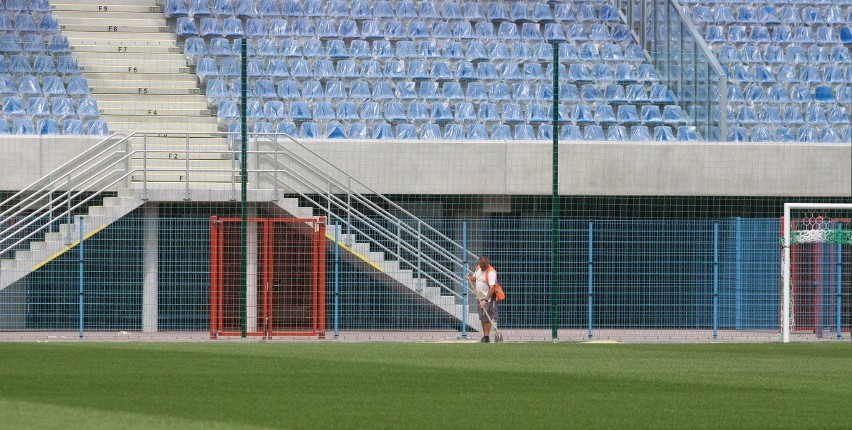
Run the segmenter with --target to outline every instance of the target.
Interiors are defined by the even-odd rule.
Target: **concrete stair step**
[[[195,94],[172,94],[168,99],[170,104],[180,105],[190,103],[200,103],[207,107],[206,97]],[[126,103],[129,99],[126,94],[118,93],[99,93],[97,100],[99,107],[102,102],[117,102]],[[152,94],[136,94],[133,100],[134,103],[144,104],[148,106],[161,100],[161,97],[156,97]]]
[[[233,182],[239,183],[240,179],[239,175],[232,176],[228,174],[219,172],[195,172],[189,171],[189,183],[210,183],[229,184]],[[187,175],[183,173],[148,173],[147,180],[148,184],[167,183],[176,183],[185,184],[187,181]],[[131,180],[137,182],[141,182],[146,179],[142,173],[138,173],[131,176]]]
[[[107,10],[96,13],[89,11],[65,11],[58,15],[60,23],[64,25],[77,24],[82,24],[129,25],[138,25],[153,26],[162,25],[163,21],[163,14],[159,11],[155,13],[148,11],[111,11],[107,4]]]
[[[157,117],[161,116],[168,117],[172,116],[199,117],[216,116],[211,114],[210,110],[203,106],[200,110],[197,106],[180,107],[178,106],[174,107],[170,106],[157,108],[155,107],[148,108],[132,106],[115,106],[107,107],[100,103],[98,104],[102,112],[107,112],[111,115],[118,116],[150,116]]]
[[[160,96],[202,95],[202,90],[195,88],[172,88],[167,86],[147,87],[142,87],[133,85],[121,86],[92,86],[90,83],[90,92],[93,94],[130,94],[143,96],[147,95],[156,98]],[[100,100],[100,96],[96,99]]]
[[[163,114],[153,115],[124,115],[113,111],[102,114],[106,117],[108,113],[109,118],[114,118],[117,122],[122,123],[132,122],[134,119],[143,118],[147,118],[162,125],[171,124],[186,124],[191,122],[191,118],[188,118],[187,115],[167,115]],[[216,118],[211,116],[206,116],[196,115],[195,118]],[[214,121],[210,124],[215,124],[215,119]]]
[[[91,13],[162,13],[161,8],[152,2],[129,2],[126,4],[120,4],[113,0],[109,1],[107,5],[84,1],[77,3],[67,0],[63,0],[59,2],[51,2],[54,12],[64,17],[64,12],[72,12],[77,11]]]
[[[172,54],[183,55],[183,49],[173,41],[162,41],[155,43],[125,41],[127,42],[118,41],[112,42],[92,44],[83,44],[71,46],[71,50],[79,57],[85,54],[110,54],[115,58],[124,57],[126,56],[129,60],[142,55],[157,55]]]
[[[147,156],[148,162],[148,166],[156,166],[156,162],[163,160],[185,160],[186,156],[191,160],[205,160],[209,161],[228,160],[232,160],[232,153],[228,151],[193,151],[189,153],[165,150],[153,150],[149,149],[146,156],[140,150],[139,157],[143,157]],[[134,161],[134,166],[141,165],[142,161]]]
[[[60,18],[60,28],[63,32],[78,33],[105,33],[112,35],[116,38],[123,38],[142,39],[151,35],[164,34],[172,38],[176,37],[174,31],[168,26],[161,23],[148,23],[146,19],[137,23],[131,22],[127,24],[122,24],[118,22],[109,23],[106,21],[97,21],[93,23],[73,23],[65,24]]]
[[[162,60],[140,59],[116,59],[78,58],[78,64],[81,71],[88,73],[107,73],[122,74],[129,78],[136,75],[138,80],[142,76],[150,74],[157,75],[161,82],[170,78],[170,76],[161,76],[166,75],[190,77],[194,77],[182,56],[178,56],[177,60],[166,58]]]
[[[143,41],[155,43],[162,41],[176,41],[176,37],[174,33],[170,31],[166,32],[153,32],[149,33],[135,32],[113,32],[99,31],[95,32],[82,29],[64,29],[63,34],[67,36],[70,42],[76,44],[94,44],[98,42],[122,40],[120,41]]]
[[[104,114],[101,118],[107,121],[112,132],[132,132],[136,131],[157,132],[207,132],[215,130],[215,123],[210,124],[193,122],[177,123],[161,123],[155,118],[150,122],[134,121],[127,121],[127,117],[121,117],[123,121],[119,121],[117,117],[112,117]],[[139,117],[143,119],[148,117]]]

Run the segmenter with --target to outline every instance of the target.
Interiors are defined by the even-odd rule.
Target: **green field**
[[[515,344],[418,344],[384,343],[348,344],[322,343],[199,343],[195,344],[43,343],[0,343],[0,428],[199,428],[516,428],[632,428],[641,427],[696,428],[736,427],[839,428],[852,426],[852,344],[705,344],[689,345]]]

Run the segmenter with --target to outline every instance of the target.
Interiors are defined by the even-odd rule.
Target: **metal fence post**
[[[588,325],[588,337],[590,340],[593,336],[593,260],[594,262],[593,253],[593,221],[589,221],[588,228],[588,290],[587,303]]]
[[[740,330],[742,326],[742,240],[741,242],[742,221],[740,217],[737,217],[735,223],[735,326],[736,330]]]
[[[842,338],[841,315],[842,309],[842,305],[841,301],[842,297],[842,243],[838,242],[836,252],[836,311],[836,337],[838,340]],[[837,226],[838,230],[842,230],[842,225],[839,222]]]
[[[78,257],[79,262],[78,266],[79,280],[78,309],[79,309],[78,321],[79,327],[79,338],[84,338],[84,304],[85,282],[85,264],[84,253],[85,225],[85,221],[83,216],[79,216],[79,253]]]
[[[468,303],[467,281],[466,277],[468,272],[467,251],[467,220],[463,220],[462,227],[462,274],[461,283],[462,305],[462,310],[461,339],[467,339],[468,337],[466,329],[467,327],[467,317],[469,312]]]
[[[339,243],[340,226],[339,221],[335,226],[335,231],[334,238],[335,236],[334,259],[334,338],[338,340],[339,334],[339,322],[340,300],[339,270],[340,260],[340,241]]]
[[[718,323],[718,281],[719,271],[718,267],[719,263],[719,242],[718,244],[719,236],[719,226],[718,222],[715,222],[713,231],[714,235],[713,240],[713,339],[717,339]]]

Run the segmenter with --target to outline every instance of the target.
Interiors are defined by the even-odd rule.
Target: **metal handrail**
[[[352,197],[359,203],[376,213],[380,218],[394,223],[400,231],[395,233],[353,208],[349,200],[345,201],[333,195],[329,189],[315,183],[301,174],[291,170],[283,171],[293,179],[313,190],[318,196],[326,196],[328,203],[357,216],[357,220],[364,223],[386,239],[394,241],[408,252],[418,255],[419,264],[423,264],[447,278],[452,285],[462,284],[458,271],[468,269],[463,259],[449,251],[419,230],[405,223],[399,223],[399,219],[383,208],[377,205],[361,193],[353,192],[350,185],[342,183],[338,180],[278,142],[277,137],[285,137],[347,177],[347,181],[353,181],[359,186],[387,202],[429,230],[458,248],[463,249],[459,244],[364,184],[303,145],[288,135],[272,134],[262,141],[274,145],[274,151],[251,151],[267,156],[269,161],[276,163],[276,168],[271,171],[261,171],[278,183],[286,185],[277,175],[279,165],[286,170],[284,164],[268,156],[284,152],[288,157],[310,173],[317,175],[326,183],[346,192],[347,197]],[[407,260],[397,251],[391,250],[375,237],[356,228],[361,235],[390,255],[394,256],[401,263],[417,269],[419,275],[431,280],[456,297],[462,297],[455,290],[446,286],[446,282],[441,282],[422,270],[418,264]],[[422,249],[402,239],[401,230],[417,239],[419,245],[437,253],[458,269],[449,268],[435,259],[423,254]],[[327,217],[340,220],[342,224],[350,228],[354,227],[352,222],[326,208]],[[294,190],[302,197],[318,208],[322,208],[326,206],[301,191]],[[477,258],[471,251],[468,255]],[[258,144],[262,140],[254,139]]]
[[[413,219],[420,219],[414,215],[383,195],[352,176],[312,150],[306,147],[300,142],[290,135],[281,133],[274,134],[256,134],[256,136],[274,136],[273,142],[281,147],[285,147],[278,142],[278,138],[284,137],[319,159],[334,169],[343,174],[350,180],[360,187],[366,190],[371,194],[376,196],[399,212]],[[460,251],[464,248],[463,247],[427,223],[427,228],[438,237],[451,243]],[[382,208],[374,205],[376,209],[386,216],[394,216]],[[478,258],[473,252],[467,251],[468,257]]]
[[[450,250],[464,250],[458,243],[336,166],[289,135],[272,134],[268,135],[253,135],[255,143],[269,142],[276,154],[283,154],[298,165],[311,179],[270,157],[273,151],[250,151],[248,155],[275,161],[274,170],[250,169],[248,173],[263,174],[273,178],[276,188],[283,186],[295,189],[278,175],[282,173],[316,195],[299,192],[300,196],[318,209],[325,209],[330,217],[348,228],[351,237],[362,237],[382,251],[395,258],[400,264],[416,270],[417,278],[433,282],[457,298],[463,294],[451,287],[464,283],[459,274],[467,269],[466,259]],[[210,150],[190,150],[188,143],[182,151],[171,148],[167,150],[148,149],[147,136],[167,137],[171,135],[187,139],[191,136],[211,136],[211,133],[146,133],[137,132],[126,135],[112,135],[53,170],[0,204],[12,203],[0,214],[0,218],[23,216],[0,232],[0,244],[14,242],[0,249],[1,256],[55,224],[61,224],[75,212],[123,181],[127,181],[136,173],[142,173],[143,190],[147,190],[147,173],[152,172],[182,172],[189,167],[173,168],[152,168],[147,165],[150,154],[161,152],[186,152],[186,160],[194,152],[205,152]],[[229,172],[233,178],[233,165],[228,169],[192,169],[193,172]],[[369,198],[377,198],[389,208],[410,219],[403,220]],[[323,184],[347,191],[345,199],[335,195]],[[296,153],[296,149],[305,151],[316,159],[313,163]],[[142,137],[142,148],[134,147],[133,137]],[[292,149],[280,141],[283,137],[298,146]],[[131,168],[132,160],[142,161],[142,168]],[[416,262],[407,260],[404,253],[417,256]],[[416,238],[416,244],[403,239],[404,236]],[[353,191],[353,185],[371,195]],[[478,258],[471,252],[467,251],[465,257]],[[342,174],[346,184],[332,173]],[[347,213],[345,217],[331,210],[332,206],[341,213]],[[50,221],[36,226],[45,216]],[[325,197],[325,205],[314,196]],[[217,136],[229,137],[233,133],[222,133]],[[383,241],[394,241],[397,246],[389,245]],[[417,227],[410,225],[408,221],[417,221]],[[445,241],[449,249],[435,240]],[[358,204],[366,213],[353,206]],[[383,225],[385,221],[390,222],[390,227]],[[237,154],[233,148],[228,151]]]

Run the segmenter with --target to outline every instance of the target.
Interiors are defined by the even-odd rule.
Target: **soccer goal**
[[[852,282],[852,214],[852,204],[828,203],[785,203],[781,229],[783,250],[782,261],[782,296],[781,317],[783,342],[789,342],[791,333],[818,338],[835,337],[841,340],[843,331],[849,329],[850,299],[850,286]]]

